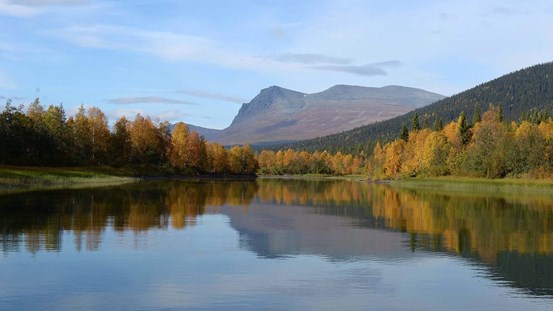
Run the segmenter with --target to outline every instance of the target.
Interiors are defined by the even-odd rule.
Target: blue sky
[[[263,88],[276,85],[304,92],[318,92],[336,84],[350,84],[367,86],[404,85],[450,95],[509,72],[535,64],[553,60],[553,1],[346,1],[274,1],[98,0],[0,0],[0,100],[11,98],[14,102],[27,104],[38,96],[45,105],[63,103],[68,113],[72,115],[80,104],[100,107],[112,121],[123,114],[133,118],[137,112],[173,122],[180,121],[212,128],[228,127],[243,101],[247,102]]]

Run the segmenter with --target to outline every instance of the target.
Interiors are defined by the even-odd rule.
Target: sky
[[[0,101],[12,100],[14,104],[28,104],[38,97],[45,106],[62,104],[69,115],[74,114],[80,105],[100,107],[112,122],[123,115],[133,119],[137,113],[173,122],[181,121],[200,126],[221,129],[229,125],[242,104],[248,102],[264,88],[275,85],[307,93],[319,92],[337,84],[372,86],[400,85],[420,88],[445,95],[451,95],[515,70],[553,60],[553,1],[470,0],[462,1],[357,1],[353,0],[279,1],[97,0],[0,0]]]

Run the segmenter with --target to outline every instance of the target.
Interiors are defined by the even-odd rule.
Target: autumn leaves
[[[500,178],[508,176],[519,177],[545,177],[553,175],[553,123],[551,119],[507,123],[503,121],[501,109],[496,107],[491,107],[488,111],[474,119],[473,125],[468,125],[463,113],[456,122],[452,122],[440,130],[423,129],[411,131],[407,137],[397,139],[382,146],[378,143],[374,149],[373,156],[369,164],[369,175],[374,179],[391,179],[412,176],[440,176],[444,175],[471,176],[493,178]]]

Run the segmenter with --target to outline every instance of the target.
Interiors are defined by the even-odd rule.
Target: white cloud
[[[119,108],[121,109],[110,110],[105,112],[107,116],[110,121],[113,121],[118,119],[124,116],[129,120],[134,120],[137,114],[144,116],[148,115],[144,109],[134,108]]]
[[[131,104],[167,104],[190,105],[195,105],[195,103],[187,101],[173,99],[157,96],[145,96],[141,97],[121,97],[109,99],[106,101],[111,104],[124,104],[122,105]]]
[[[179,121],[183,121],[186,118],[190,116],[190,115],[179,110],[167,110],[162,112],[155,115],[161,121],[168,121],[172,123]]]
[[[216,42],[208,38],[172,32],[152,31],[112,25],[94,25],[92,26],[74,26],[46,31],[50,35],[61,39],[78,46],[89,48],[123,50],[146,53],[165,60],[174,62],[185,61],[216,65],[222,67],[246,70],[254,70],[266,72],[285,71],[303,69],[299,64],[284,63],[264,57],[252,56],[226,49]]]
[[[283,54],[278,54],[271,57],[272,59],[280,62],[284,62],[306,64],[338,64],[342,65],[351,63],[351,59],[330,56],[314,53],[281,53]]]
[[[240,104],[247,102],[249,101],[246,99],[235,96],[208,91],[202,90],[180,90],[177,92],[186,95],[195,97],[211,99],[223,101]]]
[[[152,120],[157,121],[168,121],[172,123],[184,120],[191,115],[176,109],[164,110],[160,111],[156,110],[155,111],[138,108],[132,108],[121,108],[113,110],[108,110],[106,113],[111,125],[112,124],[124,115],[128,120],[134,120],[137,114],[139,114],[144,117],[149,116]]]
[[[370,76],[387,75],[388,71],[384,69],[390,67],[395,68],[400,66],[401,62],[393,60],[395,61],[388,61],[370,64],[360,65],[327,65],[313,66],[308,68],[317,70],[321,70],[342,72],[354,74],[364,76]]]
[[[15,4],[27,6],[32,7],[41,7],[55,5],[70,5],[68,6],[80,5],[90,3],[90,1],[86,0],[12,0],[8,2],[10,2]]]
[[[0,0],[0,14],[24,18],[32,17],[38,14],[46,12],[49,9],[55,7],[73,7],[91,3],[86,0]]]
[[[15,3],[11,1],[5,0],[0,0],[0,14],[18,17],[31,17],[39,13],[40,11],[39,9],[32,7]]]

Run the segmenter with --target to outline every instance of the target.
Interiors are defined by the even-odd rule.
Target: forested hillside
[[[503,111],[506,120],[515,120],[539,117],[543,118],[545,114],[549,114],[553,108],[553,62],[537,65],[511,73],[458,94],[392,119],[360,127],[340,133],[285,145],[271,146],[272,149],[284,149],[291,148],[299,150],[320,151],[325,150],[332,152],[338,151],[357,154],[363,152],[367,155],[371,153],[377,141],[387,142],[399,137],[403,126],[409,127],[416,114],[423,128],[431,128],[437,119],[445,124],[456,119],[464,111],[468,121],[472,121],[474,112],[486,111],[490,104],[500,107]]]

